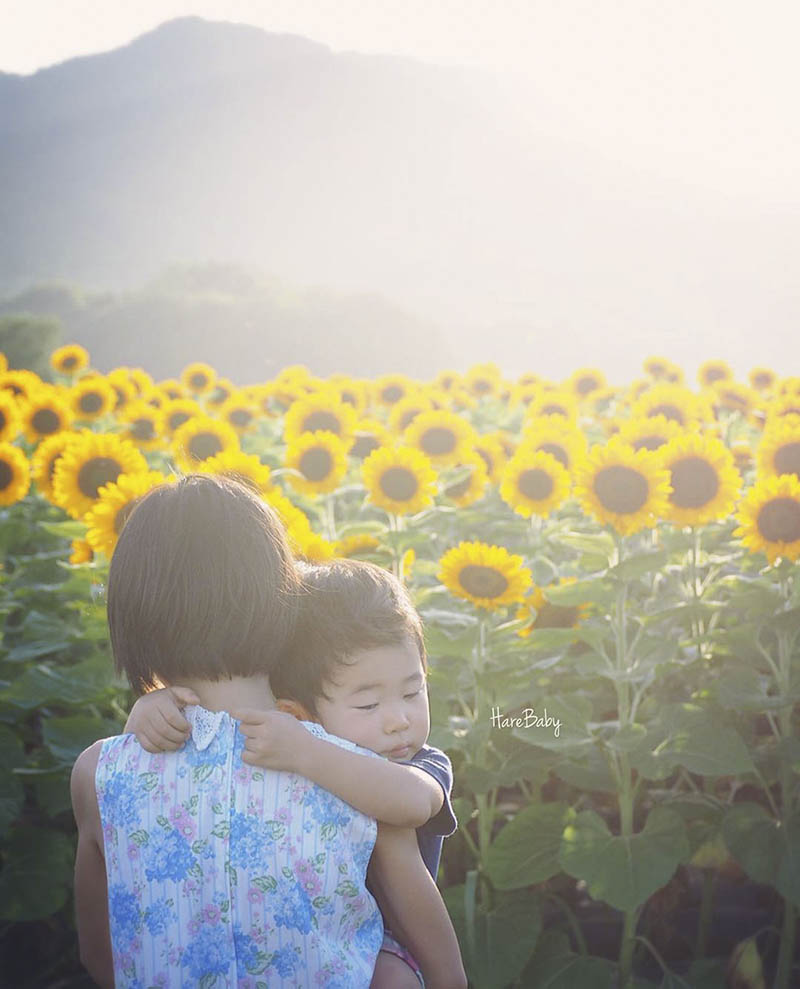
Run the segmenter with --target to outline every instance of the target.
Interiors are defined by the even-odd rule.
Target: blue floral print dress
[[[356,989],[369,986],[383,935],[382,917],[364,882],[376,835],[376,822],[302,776],[251,767],[240,760],[245,738],[229,714],[190,706],[185,713],[192,726],[191,736],[179,752],[154,755],[143,750],[131,733],[104,740],[97,767],[96,786],[104,839],[111,938],[116,989],[145,989],[198,986],[202,989]],[[306,729],[344,748],[374,755],[305,721]]]

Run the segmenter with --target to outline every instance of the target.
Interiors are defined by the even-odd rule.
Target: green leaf
[[[682,724],[676,724],[665,743],[654,753],[662,762],[685,767],[691,772],[706,776],[722,776],[753,772],[755,768],[749,751],[743,740],[735,730],[716,721],[709,714],[685,719]]]
[[[37,525],[43,530],[66,540],[84,539],[88,528],[85,522],[78,521],[48,522],[40,521]]]
[[[506,890],[516,889],[542,882],[561,871],[559,853],[565,826],[574,820],[575,812],[564,803],[539,803],[530,805],[518,813],[500,832],[490,846],[485,867],[495,888]]]
[[[514,736],[532,744],[545,748],[561,751],[586,746],[593,743],[593,737],[587,726],[592,717],[592,705],[590,699],[578,694],[572,694],[543,699],[535,706],[524,710],[521,715],[528,720],[528,727],[522,726],[512,728]],[[531,715],[524,714],[529,710]],[[547,719],[545,723],[539,719]]]
[[[643,830],[628,837],[612,835],[603,819],[595,811],[583,811],[565,830],[560,856],[561,865],[568,874],[586,882],[591,896],[625,912],[634,910],[669,881],[678,865],[688,856],[689,850],[683,821],[679,815],[665,807],[656,807],[650,814]]]
[[[55,668],[44,663],[26,670],[3,691],[2,700],[19,708],[28,710],[53,702],[68,705],[78,705],[87,704],[100,699],[107,688],[116,685],[113,667],[108,657],[98,655],[74,665]]]
[[[6,834],[10,827],[20,814],[24,803],[24,790],[19,778],[3,767],[0,771],[0,835]]]
[[[772,885],[788,900],[796,906],[800,906],[800,815],[794,815],[785,826],[771,817],[760,805],[748,802],[733,805],[724,816],[722,826],[725,842],[732,854],[750,878],[757,882]]]
[[[253,885],[263,892],[266,893],[272,893],[278,888],[277,880],[271,876],[264,876],[262,877],[257,877],[252,880]]]
[[[68,836],[58,831],[26,825],[12,830],[10,838],[4,851],[5,862],[0,877],[0,918],[16,922],[40,920],[56,913],[65,905],[72,883],[74,852],[73,845]]]
[[[627,557],[608,571],[609,575],[614,577],[621,581],[631,581],[650,573],[662,570],[668,562],[668,555],[666,551],[660,550],[655,552],[645,552]]]
[[[607,604],[613,601],[616,594],[616,590],[612,582],[604,578],[594,578],[573,583],[547,587],[547,599],[554,604],[569,606],[587,603]]]
[[[567,936],[562,933],[546,931],[541,936],[535,952],[523,977],[523,984],[529,989],[610,989],[615,971],[614,964],[606,959],[576,954],[571,950]]]
[[[542,921],[538,897],[527,894],[500,894],[501,899],[496,908],[487,913],[482,904],[476,908],[474,920],[474,946],[470,948],[470,939],[467,934],[467,914],[465,900],[465,885],[450,886],[442,893],[460,942],[470,984],[483,989],[503,989],[518,978],[535,948],[541,929]]]
[[[88,715],[77,714],[64,717],[50,717],[43,720],[42,728],[43,742],[60,763],[71,765],[82,751],[99,738],[107,737],[117,734],[118,728],[115,723]]]
[[[599,556],[605,559],[607,565],[615,551],[614,540],[608,532],[602,531],[593,533],[571,532],[563,532],[558,535],[558,543],[584,553]]]

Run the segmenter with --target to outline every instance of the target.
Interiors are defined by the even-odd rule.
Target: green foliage
[[[10,368],[32,370],[44,379],[50,378],[49,355],[60,344],[62,337],[62,328],[59,320],[55,318],[22,313],[0,316],[0,351],[6,355]]]

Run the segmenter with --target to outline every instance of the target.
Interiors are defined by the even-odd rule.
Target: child
[[[426,660],[420,619],[401,584],[386,571],[366,563],[342,560],[304,570],[306,592],[294,640],[286,656],[274,666],[269,679],[280,708],[304,720],[320,722],[326,731],[384,756],[388,761],[376,763],[311,736],[299,723],[275,713],[247,709],[236,712],[246,739],[242,761],[265,767],[290,769],[326,787],[355,807],[396,829],[381,828],[370,879],[385,915],[389,913],[407,945],[412,946],[428,983],[452,987],[466,985],[458,944],[438,892],[432,897],[444,837],[457,826],[449,800],[453,774],[446,754],[425,744],[429,730],[429,708],[425,681]],[[167,691],[137,701],[127,727],[138,733],[143,745],[172,746],[181,727],[179,709]],[[412,986],[423,980],[414,959],[387,930],[375,972],[373,986]],[[398,915],[384,897],[393,893],[398,901],[413,901],[412,910]],[[167,737],[159,727],[165,717],[175,726]]]
[[[152,490],[135,508],[122,531],[111,565],[108,587],[108,617],[115,662],[138,692],[160,680],[202,704],[190,709],[191,732],[182,750],[152,757],[128,734],[97,742],[78,757],[72,776],[72,799],[78,827],[75,894],[81,960],[102,987],[255,986],[258,981],[276,987],[315,986],[367,989],[383,937],[381,916],[364,883],[376,832],[375,822],[308,780],[288,772],[256,771],[242,763],[243,737],[227,711],[247,703],[267,709],[275,705],[266,676],[294,631],[298,578],[279,522],[267,506],[240,484],[206,476],[193,476]],[[308,727],[322,740],[357,751],[315,725]],[[365,761],[382,761],[361,749]]]

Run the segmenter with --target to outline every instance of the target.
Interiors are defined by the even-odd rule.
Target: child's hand
[[[183,706],[199,703],[199,698],[192,690],[182,687],[168,687],[153,691],[137,699],[127,720],[124,731],[134,733],[141,747],[151,753],[177,750],[185,743],[190,731],[190,726],[182,712]]]
[[[293,715],[275,710],[241,709],[230,713],[241,722],[239,729],[245,737],[245,745],[242,757],[243,762],[265,768],[295,772],[303,774],[307,754],[313,746],[314,738]]]

